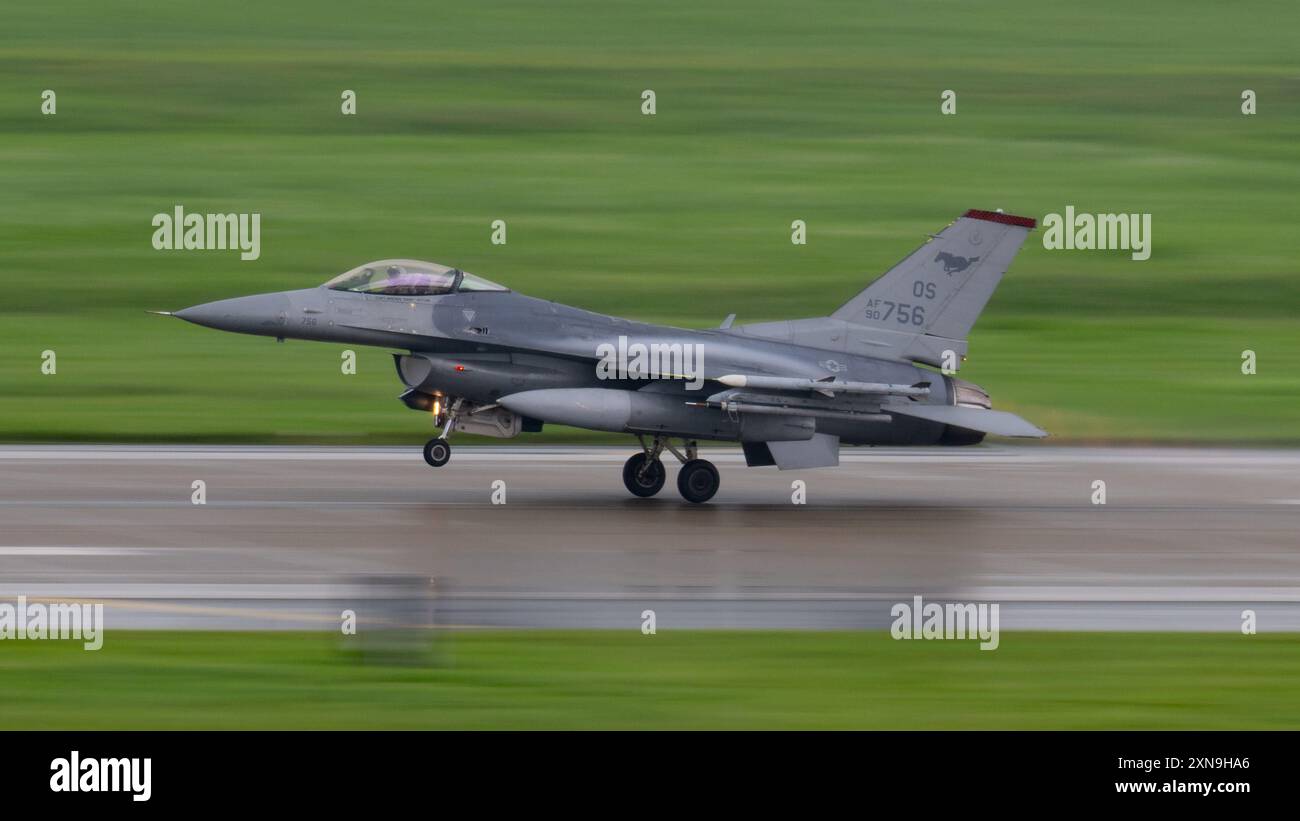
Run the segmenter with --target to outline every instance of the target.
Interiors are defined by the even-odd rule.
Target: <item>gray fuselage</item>
[[[461,398],[481,406],[498,402],[502,397],[531,390],[583,388],[631,392],[626,413],[595,410],[588,425],[585,417],[538,420],[611,430],[724,440],[757,441],[782,437],[774,426],[800,423],[808,430],[837,436],[846,444],[931,444],[943,442],[948,425],[896,416],[892,421],[870,418],[880,404],[858,397],[816,398],[821,416],[755,419],[748,422],[715,408],[689,404],[727,390],[714,380],[724,374],[774,375],[898,384],[929,383],[928,404],[954,404],[952,380],[914,364],[849,353],[851,331],[844,331],[843,348],[809,347],[772,337],[771,325],[695,330],[649,324],[596,313],[504,290],[408,296],[337,291],[323,286],[219,301],[176,312],[182,319],[223,330],[274,337],[393,348],[410,352],[397,356],[399,374],[410,389],[434,397]],[[598,367],[602,352],[626,346],[694,346],[704,371],[694,388],[684,379],[603,378]],[[805,397],[790,395],[796,408],[808,402]],[[744,400],[744,390],[729,392],[732,399]]]

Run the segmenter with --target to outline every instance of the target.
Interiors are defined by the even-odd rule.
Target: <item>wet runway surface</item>
[[[459,627],[637,627],[644,609],[654,609],[659,627],[886,628],[895,602],[999,602],[1002,629],[1238,630],[1243,608],[1256,610],[1260,630],[1300,630],[1300,452],[1249,450],[1159,450],[988,446],[962,449],[844,449],[840,468],[785,472],[745,468],[738,450],[703,450],[722,471],[722,489],[709,505],[691,505],[676,495],[674,463],[664,490],[654,500],[635,499],[622,488],[621,465],[632,449],[565,447],[457,447],[450,465],[434,470],[415,449],[0,446],[0,598],[105,600],[109,627],[338,628],[341,609],[354,608],[361,618],[404,618],[393,601],[426,595],[439,623]],[[206,505],[192,504],[194,481],[205,482]],[[806,504],[792,504],[795,480],[805,482]],[[1106,505],[1093,504],[1096,480],[1105,481]]]

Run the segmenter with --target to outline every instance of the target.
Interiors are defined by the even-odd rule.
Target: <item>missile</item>
[[[887,413],[860,412],[813,408],[769,405],[725,401],[720,404],[720,409],[725,412],[748,413],[763,415],[843,419],[860,422],[893,422],[893,416]]]
[[[926,396],[930,393],[929,382],[921,382],[914,385],[849,381],[817,380],[809,378],[779,377],[755,375],[731,374],[718,377],[716,381],[729,387],[777,390],[814,391],[829,396],[838,393],[847,393],[902,396]]]

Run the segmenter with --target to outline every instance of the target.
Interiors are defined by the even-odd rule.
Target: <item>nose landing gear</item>
[[[423,455],[426,463],[435,468],[443,466],[450,460],[451,454],[450,444],[447,440],[450,433],[453,428],[461,410],[463,399],[458,398],[454,400],[446,415],[446,422],[440,435],[426,442],[423,449]]]
[[[439,437],[431,439],[424,445],[423,452],[425,461],[432,467],[440,467],[444,465],[450,460],[451,452],[450,443]]]
[[[704,503],[715,495],[720,485],[720,476],[715,466],[706,460],[697,458],[697,447],[695,441],[685,440],[685,455],[671,445],[666,436],[655,436],[649,445],[644,436],[638,436],[644,452],[635,454],[626,461],[623,471],[624,484],[630,492],[639,497],[647,498],[656,495],[666,482],[666,471],[660,459],[661,453],[667,448],[682,464],[677,481],[678,489],[683,498],[693,503]]]

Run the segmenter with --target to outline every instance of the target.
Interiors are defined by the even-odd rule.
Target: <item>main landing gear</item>
[[[423,450],[424,459],[432,467],[440,467],[446,464],[451,458],[451,448],[447,439],[461,411],[463,400],[458,398],[454,400],[446,415],[446,421],[443,429],[439,436],[432,439],[425,443]]]
[[[630,457],[624,465],[623,478],[625,485],[630,492],[639,497],[651,497],[661,490],[666,480],[666,471],[660,459],[661,452],[666,449],[682,462],[677,479],[678,492],[688,501],[695,503],[704,503],[715,495],[720,485],[720,475],[715,466],[707,460],[697,458],[696,442],[689,440],[685,441],[685,456],[672,446],[666,436],[655,436],[652,442],[648,445],[644,436],[637,436],[644,450]]]

